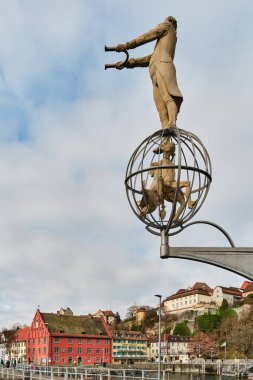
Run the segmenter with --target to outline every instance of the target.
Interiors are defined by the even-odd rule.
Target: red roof
[[[244,290],[245,290],[248,285],[253,284],[253,282],[249,281],[244,281],[242,285],[241,284],[241,289]]]
[[[239,289],[235,288],[229,288],[221,286],[219,287],[222,288],[223,293],[229,294],[233,295],[242,296],[242,292]]]
[[[196,282],[193,287],[186,289],[180,289],[174,294],[166,298],[166,302],[168,300],[170,300],[183,297],[189,295],[198,294],[207,295],[207,296],[211,295],[213,291],[206,283],[200,282]]]
[[[212,292],[212,290],[206,283],[200,282],[196,282],[193,287],[193,289],[201,289],[209,291],[207,292]]]
[[[22,328],[18,330],[17,335],[17,341],[20,342],[26,341],[27,336],[29,328]]]
[[[253,282],[250,282],[244,290],[244,293],[248,292],[253,291]]]
[[[104,313],[104,315],[109,316],[115,316],[113,312],[110,310],[101,311]]]

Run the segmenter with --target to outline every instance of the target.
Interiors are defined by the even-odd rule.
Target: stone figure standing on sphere
[[[163,22],[144,34],[124,44],[117,45],[116,51],[119,52],[126,50],[132,49],[152,41],[157,40],[153,53],[147,56],[139,58],[132,58],[124,63],[119,61],[116,65],[117,69],[141,67],[145,67],[149,66],[149,71],[153,86],[153,94],[156,107],[158,111],[161,123],[163,128],[166,128],[175,126],[177,118],[183,98],[178,86],[176,76],[176,70],[173,62],[177,39],[176,33],[177,27],[177,22],[175,18],[170,16],[166,18]]]

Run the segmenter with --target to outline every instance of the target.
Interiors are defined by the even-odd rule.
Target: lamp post
[[[159,298],[159,334],[158,351],[158,380],[161,380],[161,303],[162,295],[156,294],[155,297]]]

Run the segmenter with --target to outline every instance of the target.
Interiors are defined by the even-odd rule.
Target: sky
[[[253,177],[252,168],[253,131],[252,125],[253,71],[253,4],[251,0],[155,0],[140,0],[136,1],[114,0],[0,0],[0,262],[1,266],[0,287],[0,327],[8,327],[17,322],[29,325],[38,306],[42,312],[54,312],[68,305],[75,314],[95,313],[99,309],[110,309],[124,317],[128,307],[134,304],[156,306],[155,294],[161,294],[165,298],[182,288],[192,286],[197,281],[205,282],[209,285],[240,286],[245,278],[207,264],[175,259],[160,260],[160,238],[149,233],[133,213],[128,203],[124,186],[125,171],[132,153],[145,138],[161,128],[152,96],[152,88],[147,67],[133,70],[104,70],[104,64],[120,61],[125,54],[104,53],[104,45],[113,45],[131,40],[154,27],[171,14],[178,20],[178,38],[175,60],[178,83],[184,99],[178,119],[177,127],[193,132],[200,138],[209,152],[213,169],[213,181],[205,203],[195,218],[209,220],[222,226],[230,235],[237,246],[252,246]],[[227,242],[219,232],[207,226],[195,226],[170,239],[171,246],[228,246]],[[154,42],[130,52],[132,58],[152,53]]]

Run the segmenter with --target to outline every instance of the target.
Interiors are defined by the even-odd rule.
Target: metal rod
[[[168,239],[168,234],[166,230],[164,229],[162,230],[161,231],[161,241],[160,254],[160,258],[164,259],[169,257],[170,249],[169,250]]]
[[[157,294],[154,296],[159,298],[159,334],[158,351],[158,380],[161,380],[161,302],[162,296],[158,294]]]

